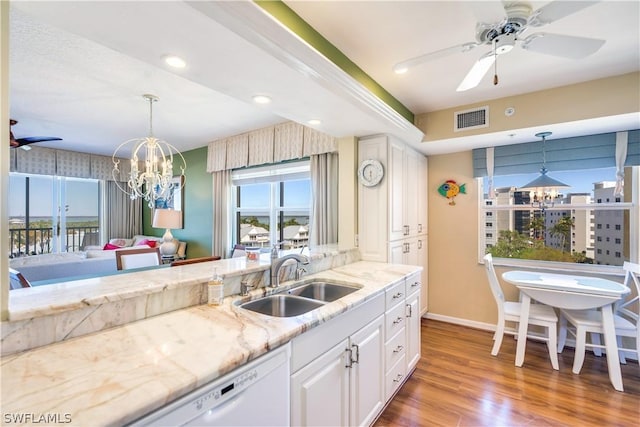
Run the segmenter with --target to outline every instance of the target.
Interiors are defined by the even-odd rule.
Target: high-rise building
[[[607,265],[622,265],[624,258],[624,210],[596,210],[594,215],[595,263]],[[621,202],[620,196],[614,196],[615,182],[609,181],[594,183],[594,199],[595,203],[614,203]]]

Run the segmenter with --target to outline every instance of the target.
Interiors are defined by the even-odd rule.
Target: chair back
[[[499,310],[502,310],[502,307],[505,301],[505,297],[496,275],[492,260],[492,254],[486,254],[483,259],[484,259],[484,264],[487,276],[492,293],[495,299],[498,306]]]
[[[152,266],[157,266],[161,264],[161,257],[159,248],[142,248],[138,249],[115,250],[117,270],[122,270]]]
[[[617,307],[617,314],[624,316],[637,325],[638,325],[640,317],[640,264],[637,264],[629,262],[624,262],[623,267],[625,274],[625,278],[624,285],[630,288],[630,292],[622,302]]]

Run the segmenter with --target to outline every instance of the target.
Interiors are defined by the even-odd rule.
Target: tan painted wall
[[[628,74],[515,96],[460,106],[454,108],[427,113],[416,116],[416,126],[425,133],[424,141],[429,141],[476,135],[529,127],[581,120],[600,117],[638,112],[640,101],[640,72]],[[457,133],[453,131],[453,122],[454,112],[489,105],[489,127]],[[515,108],[515,114],[509,118],[503,113],[507,107]]]
[[[472,157],[471,151],[429,157],[428,184],[429,222],[428,226],[429,238],[428,286],[429,314],[446,316],[478,322],[494,324],[497,320],[496,306],[487,282],[484,266],[478,263],[478,228],[477,189],[473,176]],[[450,206],[447,199],[437,192],[438,187],[450,178],[461,184],[465,184],[466,194],[459,194],[455,199],[456,206]],[[504,289],[508,297],[516,299],[517,292]]]
[[[357,184],[356,180],[357,162],[357,137],[346,137],[338,139],[339,170],[338,219],[338,232],[339,248],[344,249],[349,249],[355,247],[355,237],[357,230]]]

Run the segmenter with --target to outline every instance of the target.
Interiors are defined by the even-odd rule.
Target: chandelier
[[[174,190],[183,185],[184,179],[174,180],[173,172],[174,166],[174,156],[181,158],[180,175],[184,176],[186,161],[180,152],[170,144],[153,136],[153,103],[158,101],[159,97],[145,93],[142,97],[149,102],[149,136],[131,139],[119,145],[112,156],[114,167],[111,173],[119,189],[130,196],[132,200],[139,198],[146,200],[150,208],[156,207],[156,200],[171,199]],[[119,151],[131,146],[130,164],[131,168],[125,188],[121,184],[120,171],[119,166],[120,160],[118,155]]]
[[[558,191],[561,188],[568,188],[570,186],[552,178],[547,175],[546,160],[546,152],[545,148],[546,142],[546,138],[552,134],[551,132],[541,132],[534,135],[542,139],[543,145],[542,149],[543,159],[543,164],[540,170],[540,176],[519,189],[521,191],[529,191],[531,206],[543,210],[549,207],[553,207],[555,201],[560,195]]]

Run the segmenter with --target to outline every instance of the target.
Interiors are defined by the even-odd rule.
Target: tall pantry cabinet
[[[389,135],[378,135],[359,139],[358,156],[359,165],[371,160],[380,162],[383,169],[383,178],[376,185],[359,178],[358,191],[358,245],[363,260],[416,265],[422,266],[420,304],[420,312],[423,316],[428,309],[427,212],[427,158],[401,141]]]

